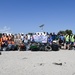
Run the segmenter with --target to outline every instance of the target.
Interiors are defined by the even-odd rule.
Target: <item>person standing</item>
[[[66,49],[69,49],[70,43],[70,37],[67,33],[65,37],[66,45]]]

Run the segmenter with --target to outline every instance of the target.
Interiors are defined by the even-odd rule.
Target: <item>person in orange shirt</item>
[[[12,37],[10,35],[8,38],[8,46],[9,50],[13,50],[15,46],[14,43],[15,45],[15,43]]]
[[[6,35],[3,35],[2,38],[2,47],[3,47],[7,46],[7,42]]]
[[[7,35],[3,34],[2,37],[1,49],[2,50],[7,50],[8,44],[8,42]]]
[[[0,38],[0,50],[1,48],[2,42],[2,38]]]

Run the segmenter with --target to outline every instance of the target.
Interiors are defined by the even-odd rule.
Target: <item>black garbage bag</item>
[[[51,47],[53,51],[58,51],[59,49],[59,48],[58,44],[52,44]]]

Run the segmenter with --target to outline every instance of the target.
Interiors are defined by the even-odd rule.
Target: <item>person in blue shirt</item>
[[[65,38],[63,34],[60,34],[59,39],[59,43],[61,46],[62,42],[64,45],[65,41]]]
[[[52,35],[49,35],[48,39],[48,43],[51,45],[53,40],[52,37]]]
[[[56,40],[56,34],[54,32],[52,35],[52,39],[55,40]]]

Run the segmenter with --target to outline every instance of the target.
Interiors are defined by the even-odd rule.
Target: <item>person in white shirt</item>
[[[21,34],[21,39],[23,43],[24,41],[24,34]]]

